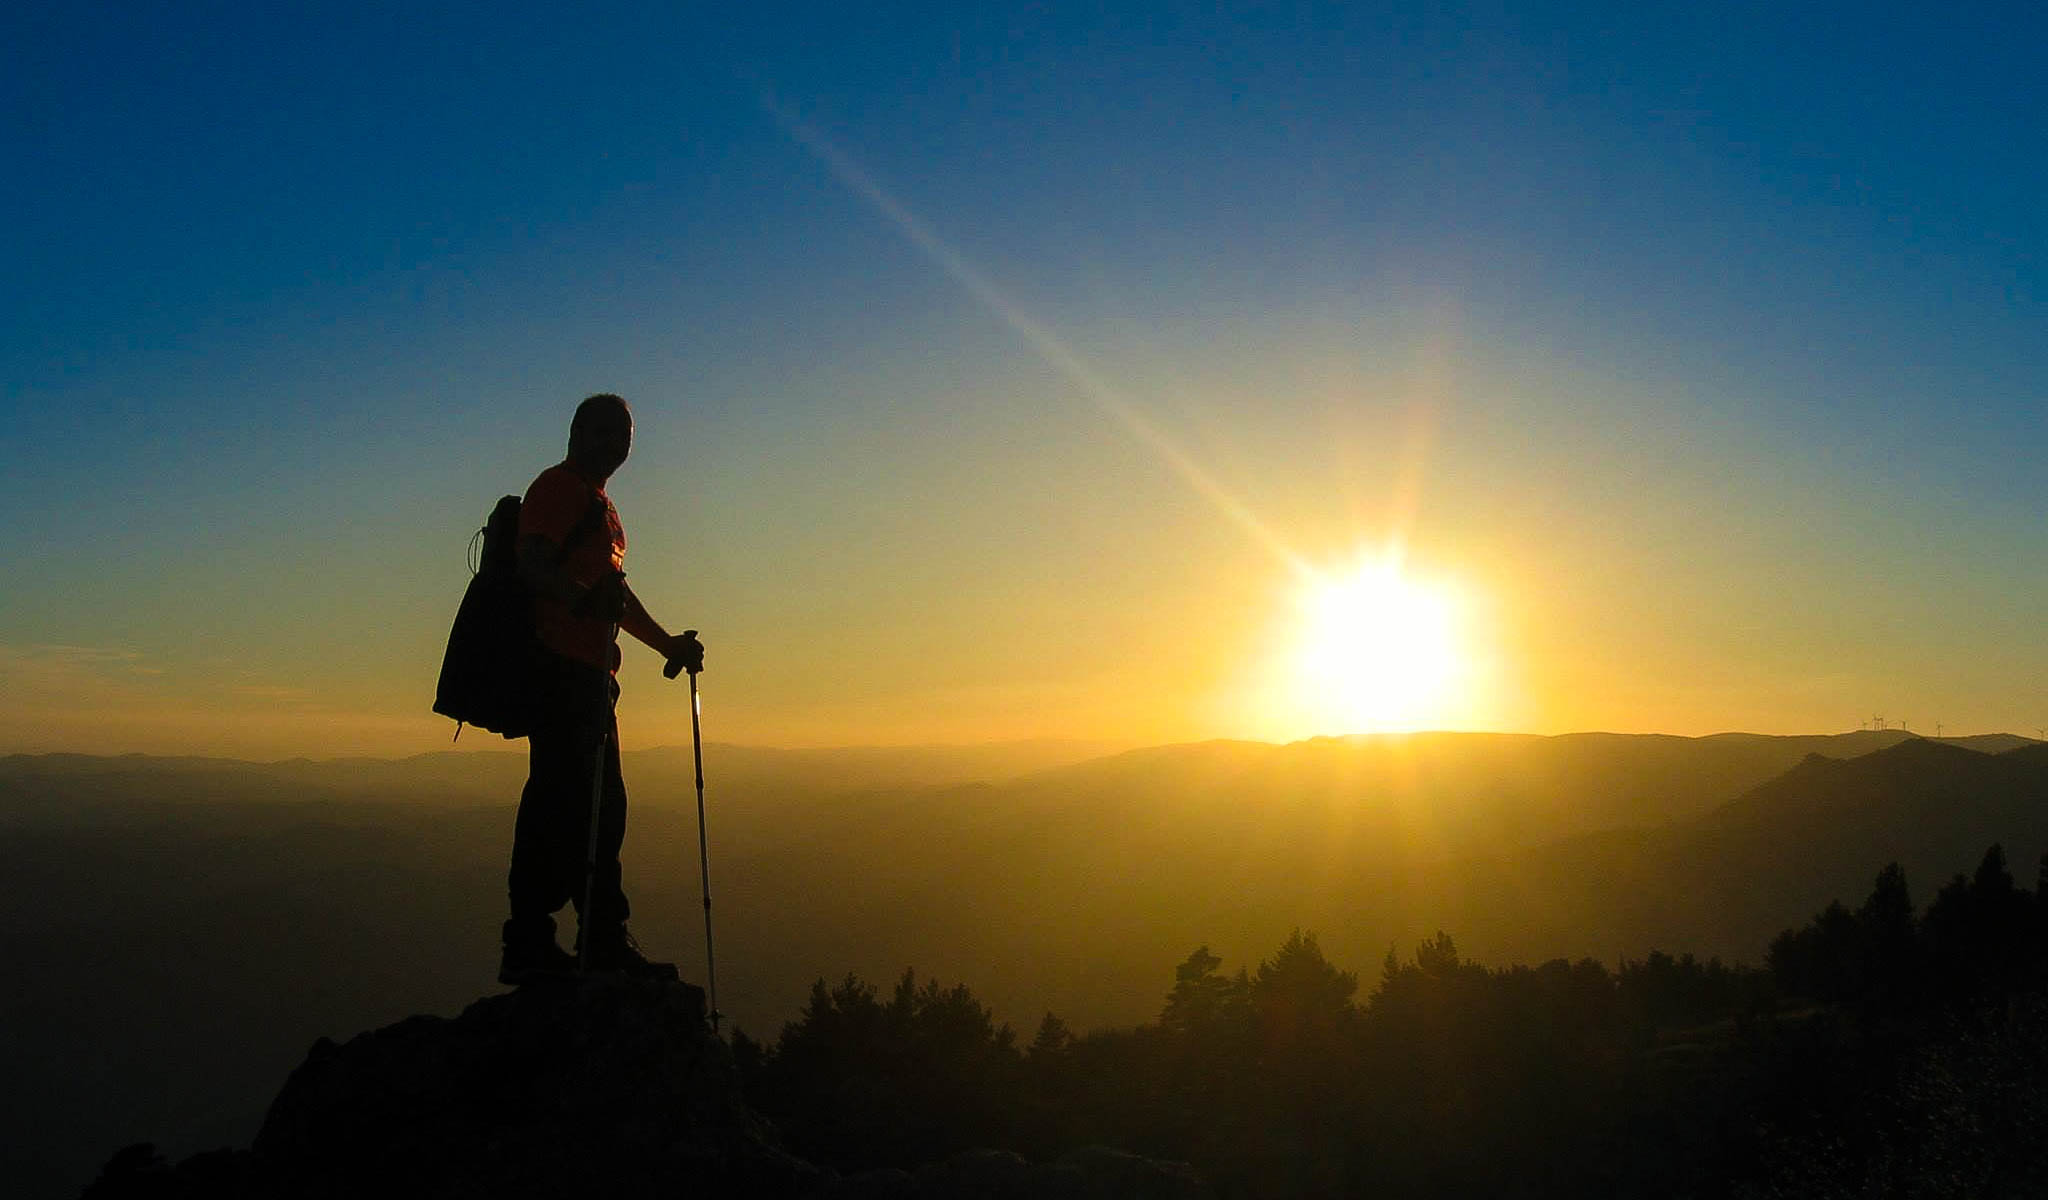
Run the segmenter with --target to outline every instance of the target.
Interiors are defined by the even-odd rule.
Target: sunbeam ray
[[[1016,332],[1049,364],[1066,376],[1089,400],[1139,442],[1151,450],[1189,486],[1302,579],[1313,579],[1318,574],[1242,501],[1228,491],[1173,440],[1047,327],[1007,297],[999,287],[882,187],[864,168],[773,98],[764,96],[763,104],[788,135],[820,161],[844,187],[862,199],[954,281]]]

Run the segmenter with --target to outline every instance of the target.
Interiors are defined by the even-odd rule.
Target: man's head
[[[626,402],[617,395],[605,393],[590,396],[580,403],[572,420],[567,456],[579,469],[601,481],[609,477],[626,459],[630,451],[633,429],[631,412]]]

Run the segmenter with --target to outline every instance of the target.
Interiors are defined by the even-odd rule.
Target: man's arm
[[[621,578],[624,606],[620,627],[670,661],[682,659],[685,668],[695,673],[703,668],[703,645],[690,633],[671,635],[651,615]]]
[[[665,629],[645,608],[629,586],[625,586],[621,581],[624,605],[619,627],[667,658],[673,637]]]

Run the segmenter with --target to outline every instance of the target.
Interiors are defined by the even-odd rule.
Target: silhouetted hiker
[[[518,569],[533,591],[536,629],[544,649],[542,710],[530,735],[530,774],[519,804],[509,873],[510,917],[504,924],[500,982],[517,984],[575,971],[579,959],[558,947],[553,914],[570,903],[579,910],[581,941],[592,969],[674,979],[673,965],[646,960],[625,926],[630,910],[622,885],[619,852],[624,838],[627,800],[621,773],[614,709],[619,661],[616,633],[622,629],[667,658],[700,670],[704,647],[691,635],[671,635],[645,609],[626,583],[622,569],[626,543],[620,518],[604,491],[604,483],[629,455],[633,426],[629,406],[617,395],[599,394],[582,401],[572,419],[567,458],[539,474],[525,494],[519,517]],[[595,877],[588,881],[590,911],[584,912],[588,839],[600,755],[603,775]]]

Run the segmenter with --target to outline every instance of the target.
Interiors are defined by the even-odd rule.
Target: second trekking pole
[[[700,850],[700,874],[705,930],[707,965],[707,984],[710,1023],[715,1036],[722,1015],[717,1004],[712,926],[712,903],[708,880],[708,840],[706,831],[700,709],[697,676],[701,667],[690,663],[689,673],[693,752]],[[670,662],[664,669],[665,676],[672,679],[685,664],[680,658]],[[684,636],[695,640],[696,630],[686,630]]]
[[[611,680],[607,674],[603,681],[603,711],[594,758],[589,835],[587,844],[584,901],[579,915],[581,930],[579,939],[577,969],[580,974],[588,974],[592,946],[598,924],[593,914],[603,795],[607,763],[607,745],[612,737],[614,699],[611,690]],[[616,643],[619,625],[614,622],[606,646]]]

